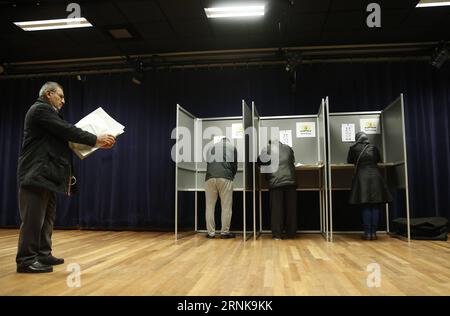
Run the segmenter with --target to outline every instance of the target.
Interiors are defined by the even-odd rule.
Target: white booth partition
[[[329,113],[327,120],[328,136],[328,153],[329,157],[328,176],[329,224],[330,240],[333,241],[333,232],[346,233],[360,232],[362,230],[348,230],[334,229],[337,221],[342,228],[345,221],[354,220],[361,223],[361,217],[359,213],[348,210],[340,211],[338,216],[334,204],[333,193],[337,194],[341,191],[351,191],[352,180],[354,173],[354,164],[347,164],[347,156],[349,148],[354,142],[354,135],[359,131],[365,131],[368,135],[370,142],[378,148],[384,160],[379,163],[379,167],[387,182],[394,199],[392,206],[396,209],[395,216],[403,215],[407,218],[408,226],[408,240],[410,240],[409,220],[410,220],[409,208],[407,168],[406,145],[404,115],[403,94],[398,99],[381,111],[365,112],[355,112]],[[382,216],[385,222],[383,231],[389,233],[392,219],[388,204],[385,204],[385,212]],[[399,205],[399,194],[404,196],[404,205]],[[325,107],[329,107],[327,98]]]
[[[228,138],[236,148],[238,153],[238,170],[233,183],[233,210],[242,207],[242,215],[233,212],[231,230],[242,234],[245,241],[253,234],[253,220],[252,213],[247,213],[247,203],[253,203],[247,196],[246,192],[253,193],[253,184],[248,181],[247,161],[250,137],[245,134],[246,125],[251,125],[252,120],[251,111],[247,104],[243,100],[242,105],[242,116],[230,117],[198,118],[177,104],[176,142],[175,147],[176,154],[175,171],[175,240],[197,232],[206,232],[206,224],[204,220],[205,207],[204,202],[204,194],[200,195],[205,189],[206,161],[206,150],[224,136]],[[180,205],[180,194],[194,195],[184,200],[188,200],[187,205]],[[236,218],[242,218],[242,224],[238,232],[232,227],[236,226]],[[220,221],[216,221],[216,232],[220,229]],[[188,134],[191,141],[185,140]],[[236,194],[242,195],[238,198]]]
[[[260,119],[255,108],[254,112],[255,122],[259,120],[258,131],[258,152],[260,152],[268,145],[267,141],[271,134],[271,129],[278,129],[278,140],[291,146],[294,152],[296,165],[297,186],[296,190],[306,192],[317,192],[317,208],[304,207],[302,199],[298,199],[297,214],[301,221],[301,216],[305,214],[314,219],[313,229],[303,230],[298,228],[296,232],[305,233],[320,233],[328,240],[328,225],[327,196],[326,192],[327,188],[326,151],[325,119],[326,113],[325,102],[323,99],[319,108],[318,114],[314,115],[299,115],[281,116],[261,117]],[[269,216],[269,209],[263,206],[269,204],[263,202],[263,194],[268,191],[268,185],[263,174],[259,174],[258,178],[259,182],[255,181],[258,185],[259,197],[259,225],[255,233],[255,238],[261,234],[271,232],[266,220]],[[256,216],[256,207],[254,211]]]

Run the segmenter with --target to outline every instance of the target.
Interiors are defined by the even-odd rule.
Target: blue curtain
[[[298,71],[296,92],[292,92],[288,76],[282,67],[240,68],[165,71],[147,72],[143,84],[139,86],[131,83],[131,74],[91,75],[83,83],[72,77],[48,78],[59,82],[65,87],[66,103],[63,112],[67,120],[74,123],[93,110],[100,106],[126,126],[125,133],[119,137],[116,146],[111,150],[101,150],[82,161],[74,157],[80,189],[79,194],[71,198],[60,197],[56,225],[66,227],[172,230],[174,221],[174,164],[171,159],[171,149],[174,143],[170,136],[175,124],[175,104],[180,104],[199,117],[234,116],[241,114],[241,100],[255,101],[261,115],[316,114],[321,98],[329,95],[331,112],[380,110],[398,97],[400,93],[405,93],[410,201],[412,216],[442,216],[450,218],[450,126],[450,67],[448,63],[438,71],[422,61],[396,63],[342,64],[320,64],[302,65]],[[0,111],[1,132],[0,137],[0,226],[17,226],[20,222],[18,217],[16,170],[22,135],[23,121],[26,111],[36,98],[39,88],[47,79],[28,79],[0,80],[0,93],[2,100]],[[316,197],[305,198],[308,204],[317,204]],[[233,213],[240,214],[238,207]]]

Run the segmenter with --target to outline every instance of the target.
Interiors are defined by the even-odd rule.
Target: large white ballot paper
[[[108,134],[112,135],[116,137],[124,132],[124,126],[119,123],[115,120],[109,115],[100,107],[92,112],[75,124],[75,126],[98,136],[104,134]],[[80,159],[84,159],[99,148],[89,146],[87,145],[69,142],[70,147]]]

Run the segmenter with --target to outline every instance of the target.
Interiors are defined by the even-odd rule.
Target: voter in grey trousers
[[[208,232],[206,238],[215,238],[215,207],[218,197],[220,197],[221,203],[221,222],[222,226],[221,233],[221,238],[235,238],[234,234],[230,232],[230,228],[232,213],[233,187],[233,182],[237,169],[237,151],[228,138],[224,138],[212,146],[207,152],[206,160],[207,162],[207,168],[205,180],[206,222]]]

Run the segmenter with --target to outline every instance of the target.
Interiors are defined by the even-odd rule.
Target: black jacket
[[[224,139],[217,143],[208,150],[207,155],[207,170],[205,180],[206,181],[212,178],[220,178],[227,179],[233,181],[236,173],[238,164],[237,159],[237,149],[229,142]],[[221,153],[223,154],[219,157],[221,161],[215,161],[214,158]]]
[[[367,148],[361,156],[357,168],[356,173],[353,178],[352,189],[350,195],[349,204],[355,204],[384,203],[391,202],[392,198],[385,181],[381,174],[377,165],[381,160],[379,152],[376,146],[366,143],[356,143],[355,145],[351,146],[348,153],[347,162],[349,163],[356,164],[360,154],[367,144]]]
[[[52,191],[63,193],[68,193],[69,181],[72,175],[72,154],[68,145],[68,141],[94,146],[97,139],[95,135],[84,131],[65,121],[59,113],[49,104],[44,100],[40,98],[30,107],[26,115],[24,125],[24,132],[21,153],[19,157],[17,174],[19,186],[36,186],[45,188]]]
[[[278,147],[279,155],[279,162],[278,169],[274,172],[265,174],[266,179],[268,183],[270,189],[287,186],[296,186],[295,162],[295,158],[293,150],[290,146],[278,142],[279,147],[275,145],[269,146],[263,150],[257,162],[261,165],[270,165],[272,161],[270,158],[271,156],[276,155],[276,152],[271,152],[271,147]]]

